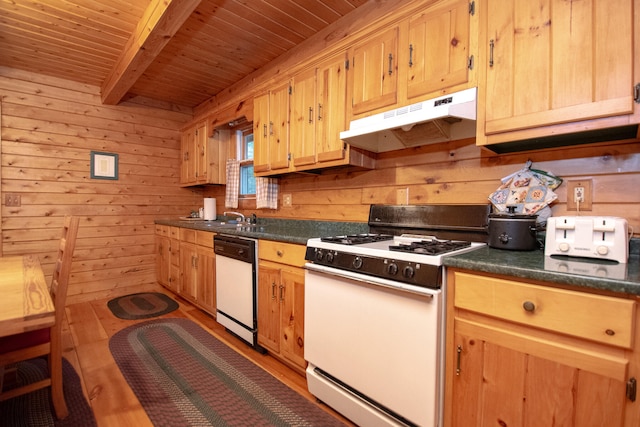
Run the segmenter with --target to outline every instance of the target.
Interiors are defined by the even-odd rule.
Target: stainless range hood
[[[350,122],[349,130],[340,133],[340,138],[353,146],[375,152],[381,152],[434,143],[476,137],[476,118],[477,88],[471,88],[462,91],[377,114]]]

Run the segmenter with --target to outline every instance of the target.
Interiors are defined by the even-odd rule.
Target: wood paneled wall
[[[247,213],[255,212],[259,217],[274,217],[330,220],[367,221],[369,205],[374,203],[397,204],[397,190],[408,188],[410,204],[488,203],[488,196],[500,186],[500,179],[524,167],[527,161],[531,159],[534,168],[550,171],[565,180],[557,190],[558,200],[552,204],[553,215],[577,215],[576,211],[567,211],[566,196],[566,181],[585,179],[593,179],[593,210],[580,212],[584,215],[609,215],[626,217],[637,237],[640,233],[640,142],[610,143],[508,155],[496,155],[475,146],[475,139],[444,143],[378,154],[377,169],[368,171],[326,171],[318,175],[294,175],[280,178],[278,210],[255,209],[255,200],[242,200],[239,207]],[[213,187],[205,191],[211,197],[216,197],[224,204],[224,190]],[[285,192],[292,195],[292,207],[282,207],[282,196]]]
[[[142,291],[155,286],[154,219],[183,215],[202,203],[202,191],[179,188],[180,162],[180,128],[193,117],[191,112],[142,100],[130,100],[118,106],[101,105],[99,88],[0,67],[1,139],[2,255],[34,254],[39,257],[48,280],[53,270],[53,260],[62,228],[63,215],[77,215],[81,218],[69,289],[69,303]],[[91,150],[119,154],[119,180],[90,179],[90,154]],[[20,206],[10,207],[5,204],[7,194],[20,196]]]

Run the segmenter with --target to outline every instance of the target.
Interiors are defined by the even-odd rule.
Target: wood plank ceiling
[[[364,4],[368,0],[0,0],[0,65],[101,87],[103,103],[115,104],[129,97],[139,96],[179,106],[193,108],[263,66],[324,28]]]

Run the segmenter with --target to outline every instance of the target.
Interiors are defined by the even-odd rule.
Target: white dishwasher
[[[257,343],[257,240],[222,234],[214,235],[214,245],[216,272],[216,320],[226,328],[226,330],[240,338],[259,351],[264,351]]]

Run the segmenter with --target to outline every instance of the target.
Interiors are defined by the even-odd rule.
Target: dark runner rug
[[[115,334],[110,341],[110,349],[120,369],[155,426],[203,425],[226,426],[340,426],[344,424],[211,335],[192,321],[178,318],[152,320],[129,327]]]
[[[59,421],[55,418],[55,414],[51,401],[49,388],[41,389],[0,403],[0,427],[36,427],[45,426],[68,427],[84,426],[91,427],[97,425],[92,411],[83,394],[80,378],[71,364],[63,357],[63,364],[64,394],[69,411],[69,415],[64,419]],[[43,379],[49,373],[45,358],[38,358],[18,363],[17,378],[17,385],[34,382]]]
[[[178,308],[178,303],[171,298],[164,294],[152,292],[150,293],[139,293],[118,297],[107,302],[108,307],[115,316],[122,319],[130,320],[145,319],[160,316],[172,312]]]

